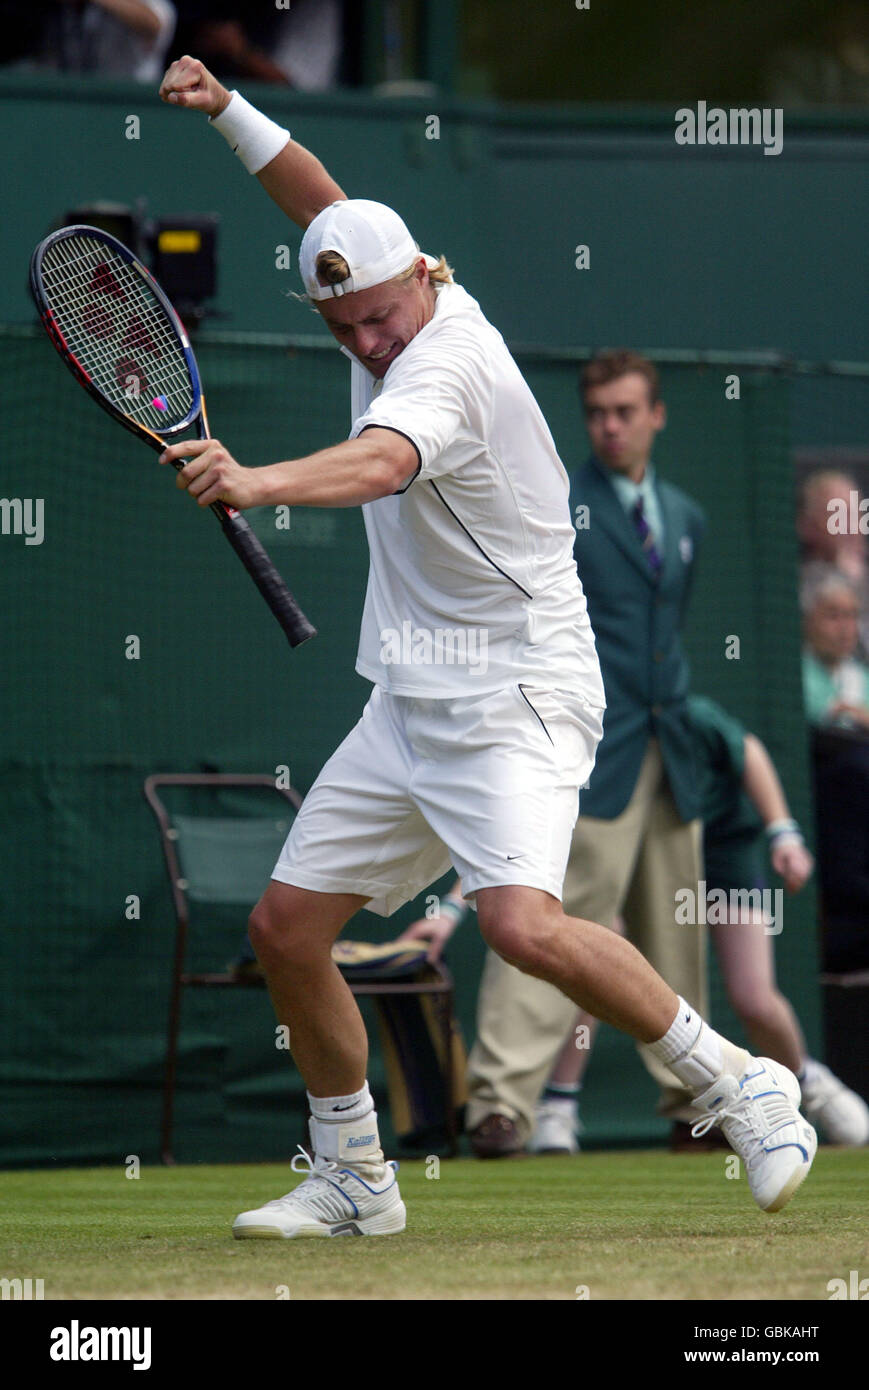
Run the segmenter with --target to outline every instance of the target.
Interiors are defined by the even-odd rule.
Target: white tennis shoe
[[[576,1154],[580,1147],[578,1140],[580,1126],[576,1102],[571,1098],[567,1099],[542,1100],[537,1106],[534,1130],[527,1146],[528,1153],[547,1154]]]
[[[395,1174],[397,1163],[387,1163],[385,1176],[372,1182],[353,1169],[315,1156],[313,1163],[306,1152],[302,1151],[292,1158],[291,1169],[296,1172],[306,1165],[309,1173],[298,1187],[284,1197],[269,1202],[260,1208],[244,1212],[237,1217],[231,1228],[236,1239],[257,1238],[329,1237],[348,1235],[380,1235],[402,1232],[406,1223],[406,1208],[401,1198]]]
[[[824,1065],[812,1059],[807,1066],[807,1073],[802,1085],[802,1101],[804,1113],[811,1122],[820,1126],[826,1138],[833,1144],[860,1146],[869,1144],[869,1107],[863,1099],[841,1081]]]
[[[796,1078],[787,1068],[766,1058],[751,1058],[741,1078],[726,1072],[705,1092],[694,1100],[694,1107],[705,1112],[691,1129],[697,1139],[718,1123],[734,1151],[742,1158],[752,1195],[763,1210],[773,1214],[784,1207],[807,1176],[817,1149],[817,1139],[814,1129],[799,1113],[800,1087]]]

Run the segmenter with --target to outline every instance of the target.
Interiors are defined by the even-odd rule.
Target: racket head
[[[30,288],[39,314],[53,344],[77,380],[109,414],[134,433],[157,448],[185,435],[194,423],[201,438],[207,433],[199,371],[186,331],[168,299],[146,267],[122,243],[104,231],[85,225],[73,225],[56,230],[35,248],[30,265]]]

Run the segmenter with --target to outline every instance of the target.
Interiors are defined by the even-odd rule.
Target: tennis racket
[[[210,438],[198,368],[186,331],[167,298],[150,273],[121,242],[99,229],[77,224],[54,232],[36,247],[30,263],[30,288],[50,340],[81,385],[116,420],[159,452],[194,427],[200,439]],[[294,648],[316,634],[243,516],[231,506],[218,501],[210,506],[230,542]],[[179,459],[174,466],[180,470],[185,464]]]

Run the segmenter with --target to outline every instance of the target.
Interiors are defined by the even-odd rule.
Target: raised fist
[[[221,85],[198,59],[185,55],[171,64],[162,81],[159,91],[160,98],[165,102],[202,111],[211,117],[219,115],[229,102],[231,93]]]

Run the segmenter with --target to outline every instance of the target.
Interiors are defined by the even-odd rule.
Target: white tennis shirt
[[[401,492],[362,506],[370,552],[370,566],[356,668],[362,676],[393,693],[422,698],[453,698],[498,690],[509,682],[570,691],[602,709],[605,697],[594,640],[573,554],[574,532],[568,507],[569,483],[543,415],[499,333],[488,323],[477,302],[459,285],[438,286],[434,316],[391,363],[381,383],[352,357],[352,439],[370,425],[398,430],[416,446],[421,468]]]

